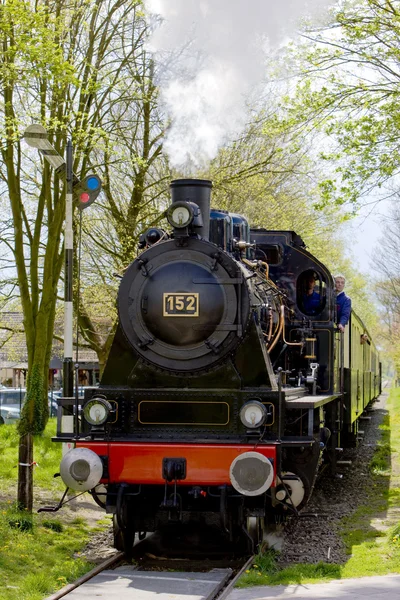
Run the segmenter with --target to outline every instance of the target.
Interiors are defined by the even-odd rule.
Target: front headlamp
[[[267,412],[265,406],[258,400],[250,400],[245,404],[243,405],[240,411],[240,418],[243,425],[247,428],[257,428],[264,424],[267,416]]]
[[[82,492],[90,490],[98,485],[103,474],[103,462],[96,453],[89,449],[80,447],[71,450],[66,453],[62,459],[60,466],[60,474],[63,481],[68,488]]]
[[[173,203],[168,209],[167,208],[166,217],[169,223],[172,227],[180,229],[189,226],[192,222],[194,218],[194,211],[192,206],[185,202],[181,201]]]
[[[94,397],[86,403],[83,409],[83,414],[86,421],[90,424],[95,426],[99,426],[105,423],[112,409],[111,405],[106,399],[99,397]]]

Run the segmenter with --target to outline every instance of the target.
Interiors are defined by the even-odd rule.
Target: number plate
[[[163,293],[163,317],[195,317],[199,316],[199,293]]]

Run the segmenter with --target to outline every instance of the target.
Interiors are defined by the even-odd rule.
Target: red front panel
[[[232,462],[238,455],[251,451],[256,451],[273,461],[274,469],[274,481],[276,473],[276,447],[272,445],[255,447],[249,445],[179,444],[125,443],[112,442],[108,444],[91,442],[87,443],[78,442],[76,447],[86,447],[101,455],[109,455],[109,483],[125,482],[135,484],[166,484],[162,476],[162,466],[163,458],[186,458],[186,479],[181,482],[182,485],[217,485],[230,484],[229,470]]]

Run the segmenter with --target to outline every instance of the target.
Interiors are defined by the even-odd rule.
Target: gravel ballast
[[[358,507],[368,503],[368,494],[374,483],[369,467],[377,443],[381,434],[379,427],[386,413],[385,409],[388,392],[384,391],[368,412],[370,420],[362,422],[360,429],[364,430],[364,435],[357,448],[351,449],[345,449],[338,459],[352,461],[351,466],[337,466],[342,478],[333,478],[327,471],[317,480],[311,500],[302,512],[308,514],[313,513],[317,516],[290,520],[286,525],[284,531],[284,543],[282,551],[279,557],[279,564],[287,566],[294,563],[317,563],[321,561],[333,563],[345,563],[348,559],[343,541],[339,534],[341,518],[351,515]]]

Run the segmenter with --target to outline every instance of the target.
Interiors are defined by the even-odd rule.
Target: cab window
[[[324,308],[326,303],[326,283],[323,277],[319,272],[312,269],[309,269],[300,274],[297,280],[297,302],[298,306],[303,313],[308,316],[315,316],[320,314]]]

